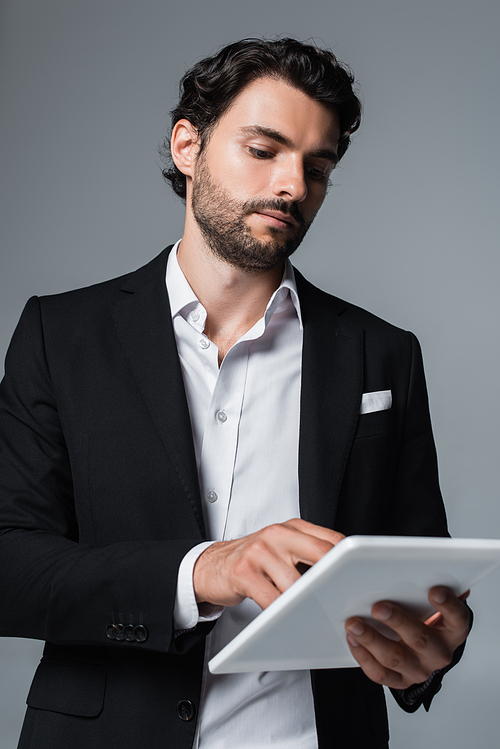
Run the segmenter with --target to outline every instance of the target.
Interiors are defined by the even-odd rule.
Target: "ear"
[[[197,131],[187,119],[181,119],[175,125],[172,131],[170,146],[172,158],[176,166],[184,175],[192,177],[194,165],[199,146],[198,135]]]

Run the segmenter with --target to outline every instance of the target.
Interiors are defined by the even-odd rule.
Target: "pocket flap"
[[[394,419],[393,410],[383,410],[364,414],[359,417],[357,429],[355,435],[355,439],[360,439],[385,434],[390,431]]]
[[[84,717],[96,717],[102,711],[106,681],[106,667],[92,664],[58,663],[42,660],[38,667],[30,690],[27,699],[28,706],[44,710]]]

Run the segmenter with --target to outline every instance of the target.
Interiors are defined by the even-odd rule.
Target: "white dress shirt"
[[[300,516],[298,489],[298,459],[302,334],[300,310],[292,265],[287,263],[281,285],[271,297],[264,315],[227,353],[219,369],[217,346],[204,335],[207,312],[199,302],[178,265],[177,244],[169,255],[166,279],[174,329],[184,380],[191,420],[205,522],[208,535],[213,541],[237,538],[254,532],[268,525]],[[278,749],[318,749],[310,674],[307,670],[211,676],[205,664],[261,611],[258,605],[248,598],[237,606],[213,611],[201,617],[194,597],[192,572],[195,561],[209,542],[195,547],[184,559],[179,572],[175,619],[177,629],[192,628],[202,619],[221,617],[207,640],[200,712],[195,743],[195,749],[261,749],[268,746]]]

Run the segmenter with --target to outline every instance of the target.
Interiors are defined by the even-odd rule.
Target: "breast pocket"
[[[357,428],[355,434],[355,439],[363,439],[386,434],[390,432],[393,423],[394,415],[392,409],[387,409],[363,414],[359,416]]]
[[[83,717],[95,717],[99,715],[103,708],[106,683],[106,666],[91,664],[61,663],[42,660],[37,669],[27,700],[28,707]]]

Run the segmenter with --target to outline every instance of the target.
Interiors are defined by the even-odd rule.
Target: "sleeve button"
[[[135,640],[135,630],[134,625],[130,624],[125,626],[123,631],[125,640],[128,642],[134,642]]]
[[[135,641],[141,643],[147,640],[148,636],[147,628],[142,625],[139,625],[134,628],[134,635]]]

